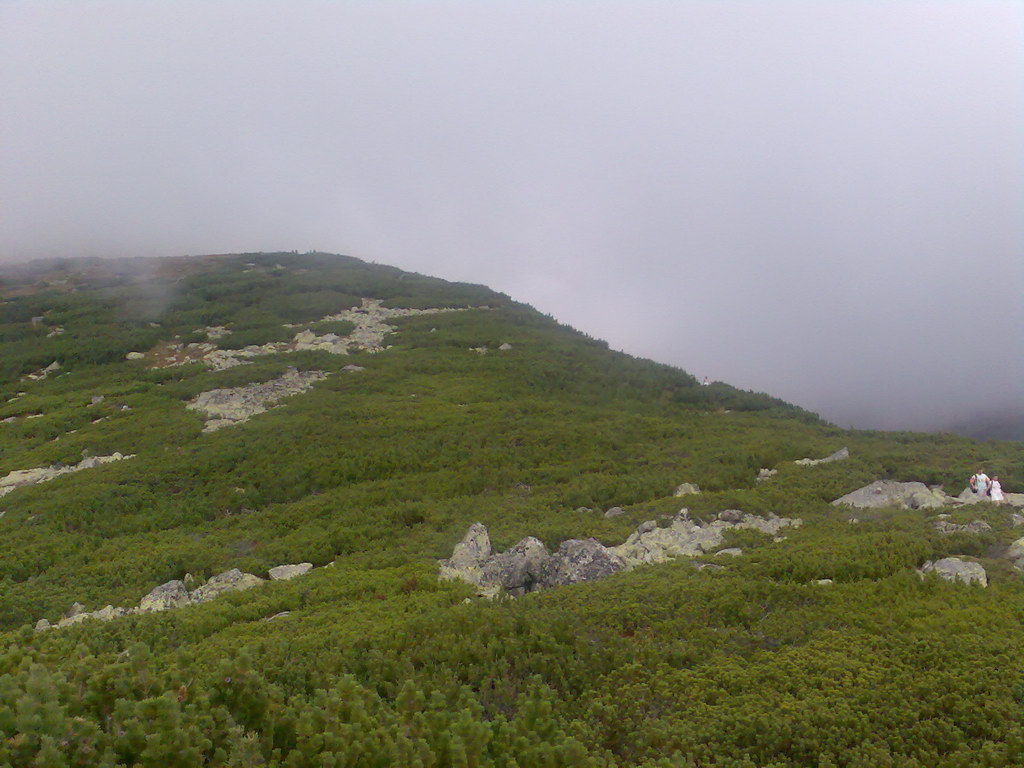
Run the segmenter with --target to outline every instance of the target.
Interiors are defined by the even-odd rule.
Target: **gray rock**
[[[604,514],[604,518],[613,518],[625,514],[625,510],[621,507],[615,506],[608,509]]]
[[[649,520],[651,521],[646,521],[637,527],[636,531],[638,534],[642,534],[650,532],[656,530],[658,527],[657,522],[653,520]]]
[[[982,533],[991,531],[991,527],[987,522],[980,520],[976,520],[968,524],[959,524],[953,523],[946,519],[938,519],[933,522],[933,526],[938,532],[946,534],[959,533]]]
[[[148,594],[142,598],[138,607],[138,613],[158,612],[189,604],[189,595],[184,583],[180,580],[171,580],[155,588]]]
[[[501,351],[509,351],[512,349],[512,345],[508,343],[503,343],[497,348]]]
[[[880,480],[849,493],[832,502],[836,506],[843,505],[861,508],[879,508],[891,506],[914,509],[935,508],[943,506],[950,501],[941,489],[932,489],[922,483],[916,482],[900,482],[888,480]]]
[[[140,360],[145,358],[145,354],[140,352],[134,351],[126,353],[126,360]]]
[[[1024,524],[1024,516],[1016,513],[1011,513],[1011,526],[1018,527]]]
[[[85,613],[85,608],[80,602],[74,602],[70,608],[62,615],[62,619],[72,619]]]
[[[350,364],[343,367],[342,370],[344,372],[357,372],[364,371],[366,367],[353,364]]]
[[[303,562],[305,563],[280,565],[269,569],[269,576],[271,580],[288,580],[306,573],[313,568],[312,564],[308,562]]]
[[[472,524],[461,541],[455,545],[451,558],[439,561],[440,569],[440,579],[445,580],[452,580],[459,579],[479,585],[482,573],[481,568],[486,560],[491,554],[491,547],[487,528],[480,522]]]
[[[547,587],[555,587],[603,578],[625,569],[625,564],[621,558],[592,538],[584,540],[573,539],[562,542],[558,549],[545,563],[540,585]]]
[[[244,590],[261,584],[264,580],[252,574],[244,573],[235,568],[212,577],[206,582],[188,595],[192,603],[202,603],[213,599],[227,592]]]
[[[778,469],[760,468],[758,473],[757,480],[762,481],[769,479],[774,476],[778,473]]]
[[[51,625],[46,618],[42,618],[36,623],[35,627],[35,631],[44,631],[50,629]]]
[[[686,495],[702,493],[698,485],[694,483],[682,483],[675,488],[674,496],[678,497]]]
[[[718,514],[718,520],[730,523],[738,523],[743,521],[745,515],[742,511],[734,509],[727,509]]]
[[[734,557],[742,556],[742,548],[726,548],[714,553],[716,557],[719,556],[726,555]]]
[[[806,458],[794,461],[797,465],[808,466],[813,466],[848,459],[849,457],[849,450],[844,446],[842,449],[822,459],[814,459]]]
[[[824,578],[826,579],[819,579],[812,582],[814,585],[821,586],[828,586],[834,583],[832,579]]]
[[[933,563],[929,561],[921,568],[920,573],[925,574],[933,572],[943,579],[953,582],[959,581],[966,584],[977,583],[983,587],[987,587],[987,575],[984,568],[978,563],[963,560],[956,557],[947,557]]]
[[[90,402],[90,406],[94,406],[99,404],[103,402],[105,398],[101,395],[96,396],[92,396]]]
[[[207,432],[244,422],[254,416],[265,412],[277,401],[302,393],[329,375],[322,371],[299,371],[290,367],[282,376],[266,381],[237,387],[216,389],[200,393],[185,406],[190,410],[201,412],[207,418],[203,430]]]
[[[107,621],[124,615],[125,612],[123,608],[108,605],[103,608],[90,614],[92,618],[104,621]]]
[[[539,587],[550,556],[544,544],[534,537],[526,537],[504,553],[493,555],[482,564],[480,578],[477,584],[481,589],[481,593],[490,596],[494,596],[501,592],[518,597]]]
[[[1022,537],[1013,542],[1009,547],[1006,554],[1007,558],[1015,562],[1019,565],[1024,565],[1024,541],[1024,537]]]

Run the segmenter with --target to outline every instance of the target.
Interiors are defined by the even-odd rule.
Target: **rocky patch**
[[[921,482],[900,482],[888,480],[879,480],[834,500],[832,504],[836,506],[844,505],[860,508],[880,508],[894,506],[911,509],[934,508],[943,506],[949,503],[949,497],[939,488],[930,488]]]
[[[492,554],[488,533],[484,524],[474,523],[455,547],[451,558],[439,562],[441,580],[462,580],[475,586],[482,597],[494,597],[501,593],[516,596],[543,589],[599,579],[649,563],[663,562],[680,557],[691,557],[713,552],[728,556],[740,556],[743,552],[737,548],[721,549],[725,532],[732,529],[754,529],[773,536],[783,527],[800,525],[801,521],[771,516],[763,518],[734,510],[723,511],[716,521],[703,525],[689,519],[688,511],[683,509],[668,528],[659,528],[655,521],[644,522],[622,545],[607,548],[594,539],[564,541],[554,553],[549,553],[543,543],[533,537],[525,538],[504,553]],[[697,567],[712,567],[702,563]]]
[[[215,389],[202,393],[188,403],[187,408],[204,414],[207,418],[203,431],[208,432],[245,422],[253,416],[267,411],[270,406],[282,399],[304,392],[317,382],[326,378],[328,374],[322,371],[299,371],[291,367],[282,376],[265,382],[230,388]]]
[[[0,479],[0,498],[21,487],[50,481],[62,475],[92,468],[107,463],[133,458],[134,454],[126,455],[117,452],[108,456],[86,457],[76,465],[53,465],[46,467],[12,471]]]
[[[803,466],[814,466],[833,462],[848,459],[850,455],[847,446],[824,458],[818,459],[803,458],[794,462],[795,464]]]
[[[963,533],[973,533],[978,534],[987,532],[992,530],[990,525],[986,522],[981,520],[975,520],[967,524],[957,524],[950,521],[948,515],[940,515],[933,523],[933,527],[939,532],[944,534]]]
[[[164,342],[150,352],[154,367],[172,367],[194,362],[200,362],[215,370],[222,370],[246,363],[252,358],[265,355],[301,351],[323,351],[332,354],[345,355],[354,350],[376,353],[385,350],[384,338],[396,329],[388,321],[393,319],[450,312],[465,311],[461,308],[443,308],[411,309],[383,307],[380,299],[363,299],[360,306],[321,318],[320,322],[349,321],[355,326],[350,334],[343,336],[331,333],[318,335],[307,328],[296,333],[291,341],[248,346],[238,350],[222,350],[208,342],[183,344],[179,342]],[[202,329],[210,340],[226,336],[230,331],[222,326]],[[129,359],[138,359],[131,356],[142,353],[129,353]]]
[[[22,381],[40,381],[45,379],[52,374],[55,373],[61,369],[61,364],[57,361],[53,361],[51,364],[32,373],[27,374],[21,378]]]

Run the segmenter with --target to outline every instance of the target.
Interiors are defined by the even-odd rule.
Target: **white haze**
[[[1016,2],[514,2],[64,3],[7,1],[0,13],[0,259],[90,255],[144,255],[306,249],[341,252],[446,278],[485,283],[629,352],[793,401],[845,426],[938,428],[979,415],[1024,413],[1024,47],[1024,6]]]

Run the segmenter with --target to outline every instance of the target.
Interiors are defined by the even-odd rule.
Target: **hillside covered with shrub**
[[[1005,552],[1023,533],[1008,507],[849,510],[830,501],[877,479],[917,480],[958,494],[978,467],[1000,476],[1007,491],[1024,491],[1023,444],[975,441],[950,435],[846,431],[768,395],[700,383],[681,370],[628,356],[482,286],[453,283],[331,254],[273,253],[184,258],[38,262],[0,271],[0,478],[35,468],[75,469],[43,481],[10,486],[0,501],[0,766],[760,766],[1004,766],[1024,764],[1024,582]],[[486,524],[496,551],[534,535],[552,550],[569,538],[619,544],[642,522],[668,520],[685,505],[694,520],[709,521],[727,509],[803,520],[776,538],[744,530],[727,534],[742,556],[684,558],[517,598],[479,599],[467,583],[438,580],[438,566],[474,521]],[[39,618],[55,624],[72,604],[129,606],[158,585],[190,576],[196,583],[233,568],[264,577],[273,565],[304,562],[314,566],[308,574],[176,609],[36,631]],[[251,393],[305,371],[304,388],[212,432],[195,404],[204,393]],[[924,562],[956,555],[983,564],[988,588],[917,575]],[[374,311],[395,330],[339,355],[327,349],[368,330]],[[940,511],[956,524],[984,520],[988,530],[944,534],[933,525]],[[845,447],[850,459],[814,466],[793,463]],[[673,496],[683,482],[699,483],[701,494]]]

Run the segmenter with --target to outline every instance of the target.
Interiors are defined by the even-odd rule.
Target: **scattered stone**
[[[604,518],[613,518],[625,514],[626,512],[623,508],[618,506],[615,506],[608,509],[604,514]]]
[[[96,467],[102,464],[133,458],[134,454],[124,455],[118,452],[108,456],[87,457],[75,465],[54,465],[47,467],[22,470],[15,470],[0,479],[0,498],[19,488],[52,480],[62,475]]]
[[[141,352],[135,351],[131,351],[126,354],[126,360],[141,360],[145,358],[145,354]]]
[[[463,539],[455,546],[451,558],[440,561],[440,579],[445,580],[461,579],[470,583],[479,584],[482,576],[482,567],[487,558],[491,556],[491,547],[487,528],[481,523],[477,522],[471,525]]]
[[[108,605],[101,609],[90,614],[91,617],[100,620],[107,621],[122,616],[125,612],[123,608],[113,606],[108,604]]]
[[[762,481],[766,480],[774,476],[778,473],[778,469],[760,468],[758,473],[757,480]]]
[[[50,338],[61,335],[65,332],[64,326],[54,326],[47,334],[47,338]]]
[[[987,575],[984,568],[978,563],[963,560],[957,557],[947,557],[934,562],[927,561],[919,572],[922,576],[933,571],[940,577],[948,581],[954,582],[959,581],[966,584],[977,583],[983,587],[987,587]]]
[[[353,365],[355,364],[350,364],[343,367],[342,370],[344,372],[359,372],[365,370],[365,366]]]
[[[546,568],[551,557],[543,543],[533,537],[527,537],[505,552],[491,556],[482,564],[480,578],[477,584],[482,594],[492,597],[501,592],[514,596],[520,596],[541,586]]]
[[[843,447],[842,449],[822,459],[814,459],[806,458],[794,461],[795,464],[805,466],[813,466],[848,459],[850,454],[847,448]]]
[[[691,494],[700,494],[701,491],[698,485],[694,483],[682,483],[675,488],[674,496],[679,497]]]
[[[78,602],[74,602],[70,608],[62,615],[61,619],[71,619],[76,617],[85,613],[85,606]]]
[[[719,556],[726,555],[734,557],[742,556],[742,548],[725,548],[714,553],[714,556],[718,557]]]
[[[40,381],[46,379],[51,374],[61,369],[61,364],[57,361],[53,361],[50,365],[22,377],[22,381]]]
[[[188,594],[192,603],[202,603],[213,599],[226,592],[244,590],[262,584],[264,580],[252,574],[242,572],[235,568],[212,577],[204,584]]]
[[[718,513],[717,519],[729,523],[741,523],[745,515],[741,510],[732,509],[728,509]]]
[[[508,343],[503,343],[497,348],[501,351],[509,351],[512,349],[512,345]]]
[[[470,350],[482,356],[488,354],[488,348],[485,346],[470,348]]]
[[[958,524],[950,522],[948,519],[938,519],[933,522],[933,527],[939,532],[944,534],[961,533],[982,533],[991,531],[991,527],[987,522],[980,520],[976,520],[968,524]]]
[[[201,412],[207,416],[203,431],[208,432],[245,422],[253,416],[268,411],[268,406],[284,398],[298,394],[310,388],[315,383],[327,377],[324,371],[299,371],[291,367],[280,377],[264,382],[231,388],[215,389],[202,393],[188,403],[187,409]]]
[[[104,395],[98,395],[96,396],[92,396],[90,401],[89,406],[94,406],[98,405],[104,401]]]
[[[281,580],[288,580],[304,574],[311,570],[313,566],[309,562],[281,565],[269,569],[269,578],[274,581]]]
[[[226,337],[232,333],[230,330],[223,326],[215,326],[209,327],[209,326],[202,329],[198,332],[203,332],[207,337],[211,341]]]
[[[900,482],[888,480],[879,480],[841,497],[831,503],[836,506],[843,505],[861,508],[879,508],[891,506],[913,509],[934,508],[943,506],[948,503],[948,498],[941,488],[931,488],[919,482]]]
[[[826,579],[822,579],[814,580],[812,583],[819,586],[826,586],[831,585],[834,583],[832,579],[824,578]]]
[[[142,613],[158,612],[189,604],[189,594],[182,580],[172,580],[155,588],[141,600],[137,610]]]
[[[43,618],[36,623],[35,627],[35,631],[44,631],[50,629],[51,625],[47,619]]]

